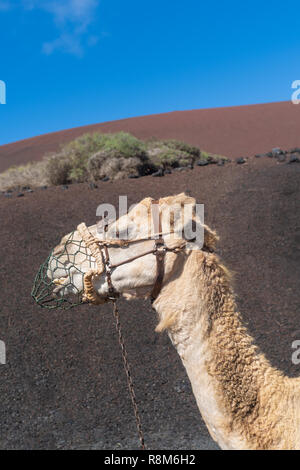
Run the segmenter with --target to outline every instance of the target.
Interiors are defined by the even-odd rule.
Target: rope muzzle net
[[[36,276],[31,294],[36,303],[43,308],[52,309],[60,309],[67,310],[73,307],[86,303],[97,305],[102,304],[112,299],[112,291],[106,298],[98,296],[93,283],[94,279],[105,273],[107,282],[111,284],[110,273],[110,265],[108,249],[109,246],[120,247],[127,246],[130,242],[121,239],[105,240],[100,240],[93,236],[83,222],[77,227],[77,231],[71,233],[60,247],[53,250],[45,261],[40,267]],[[131,259],[125,262],[129,262],[133,259]]]
[[[74,275],[80,276],[83,283],[85,272],[80,268],[81,264],[77,262],[77,258],[85,257],[86,263],[92,264],[91,256],[85,244],[82,239],[75,239],[75,232],[72,232],[68,237],[62,250],[57,254],[52,250],[45,262],[41,265],[35,278],[31,294],[36,303],[43,308],[50,309],[59,309],[66,310],[84,303],[82,296],[82,291],[79,290],[74,282]],[[67,249],[71,246],[76,247],[76,251],[72,253]]]
[[[95,260],[83,239],[75,231],[70,233],[59,251],[52,250],[45,262],[41,265],[35,278],[31,294],[36,303],[43,308],[50,309],[58,309],[67,310],[87,302],[82,289],[87,271],[94,269],[95,265]]]

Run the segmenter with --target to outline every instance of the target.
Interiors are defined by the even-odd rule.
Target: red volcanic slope
[[[69,141],[86,132],[115,132],[123,130],[131,133],[139,138],[146,139],[151,137],[180,139],[206,150],[228,156],[237,157],[243,155],[248,156],[267,151],[278,146],[285,149],[300,145],[300,107],[289,102],[274,103],[222,108],[205,109],[186,111],[178,111],[162,114],[139,117],[75,128],[36,137],[5,145],[0,146],[0,172],[11,166],[41,159],[45,153],[57,150],[59,145]]]

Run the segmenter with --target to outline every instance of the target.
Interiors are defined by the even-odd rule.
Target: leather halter
[[[95,304],[100,304],[111,300],[115,300],[119,295],[114,288],[111,277],[112,270],[120,266],[131,262],[141,257],[151,254],[156,255],[156,279],[150,295],[151,303],[157,298],[162,288],[165,271],[165,265],[164,261],[166,252],[171,252],[178,253],[185,247],[186,243],[183,239],[176,248],[168,248],[165,244],[162,231],[162,223],[158,200],[152,200],[151,205],[154,230],[154,248],[136,256],[127,259],[119,263],[111,264],[110,260],[108,246],[115,246],[123,247],[133,243],[149,240],[151,237],[129,240],[114,239],[112,240],[100,240],[92,235],[84,223],[80,224],[77,229],[86,245],[90,250],[96,261],[97,266],[97,270],[91,270],[84,275],[84,291],[83,300]],[[106,281],[108,285],[109,294],[107,298],[100,297],[93,287],[93,278],[102,274],[105,271]]]
[[[154,233],[158,233],[158,238],[155,238],[155,249],[154,253],[156,257],[156,279],[155,283],[151,292],[151,302],[153,302],[158,296],[162,288],[163,281],[165,269],[165,265],[164,261],[166,252],[166,248],[164,240],[162,236],[162,228],[161,215],[159,211],[159,200],[152,200],[152,214],[154,226]]]

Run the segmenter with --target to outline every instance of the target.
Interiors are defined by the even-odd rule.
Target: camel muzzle
[[[43,308],[68,310],[84,303],[82,285],[83,287],[85,273],[92,268],[94,264],[91,255],[82,239],[78,240],[74,238],[75,232],[72,232],[60,251],[52,250],[44,263],[40,267],[35,277],[31,294],[36,303]]]

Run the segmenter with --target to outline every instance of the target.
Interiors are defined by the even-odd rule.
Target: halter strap
[[[155,246],[156,250],[154,253],[156,256],[156,280],[151,293],[151,302],[153,302],[158,296],[162,288],[163,281],[165,272],[165,265],[164,261],[166,252],[164,240],[161,234],[162,232],[162,228],[161,215],[159,211],[159,200],[152,200],[151,208],[152,210],[152,216],[154,228],[154,233],[160,234],[155,239]]]

